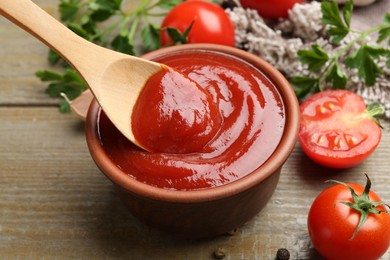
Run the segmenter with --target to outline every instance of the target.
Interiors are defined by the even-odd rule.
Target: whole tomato
[[[372,260],[379,259],[388,249],[390,245],[390,216],[377,194],[369,190],[371,185],[368,175],[366,187],[356,184],[350,184],[340,183],[326,189],[320,193],[311,206],[308,217],[308,229],[310,237],[314,246],[321,255],[330,260],[359,260],[357,259]]]
[[[288,10],[292,9],[293,6],[297,3],[302,3],[305,1],[303,0],[279,0],[275,1],[267,0],[240,0],[241,3],[244,8],[249,8],[257,10],[257,11],[261,17],[268,19],[275,19],[285,17],[289,16],[288,15]]]
[[[366,107],[363,99],[354,93],[346,90],[328,90],[314,94],[302,103],[300,107],[301,117],[298,138],[302,149],[307,155],[311,159],[321,165],[333,168],[347,168],[352,167],[360,163],[364,160],[373,152],[380,142],[381,136],[381,129],[374,116],[383,114],[384,110],[382,106],[372,106]]]
[[[187,38],[185,42],[192,43],[207,43],[220,44],[235,47],[235,34],[234,27],[230,19],[222,7],[210,2],[199,0],[192,0],[183,2],[174,7],[167,15],[163,21],[161,26],[160,39],[161,46],[167,46],[173,42],[167,31],[167,28],[174,28],[184,34],[188,28],[192,25]]]

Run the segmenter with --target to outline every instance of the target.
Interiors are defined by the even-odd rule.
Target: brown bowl
[[[285,129],[280,142],[276,149],[269,159],[255,171],[244,177],[228,184],[218,187],[201,190],[186,191],[168,190],[148,185],[140,182],[124,173],[112,162],[102,146],[97,133],[97,119],[99,111],[99,104],[93,100],[89,109],[86,124],[86,139],[92,157],[105,176],[113,182],[114,186],[120,197],[132,214],[147,224],[175,235],[194,238],[214,236],[228,232],[240,226],[251,219],[264,207],[271,197],[277,185],[282,167],[295,146],[299,123],[299,105],[293,90],[286,79],[271,65],[260,58],[247,52],[234,48],[217,45],[203,44],[188,44],[165,48],[146,54],[144,58],[152,60],[167,53],[190,50],[208,50],[220,52],[238,57],[248,62],[262,71],[275,86],[283,100],[286,113],[286,120]]]

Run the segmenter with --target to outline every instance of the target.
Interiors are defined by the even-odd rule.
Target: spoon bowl
[[[132,56],[110,50],[92,43],[80,37],[47,13],[30,0],[1,0],[0,5],[0,14],[28,32],[54,50],[61,56],[83,77],[99,104],[113,123],[125,137],[137,145],[143,148],[135,138],[131,126],[131,116],[133,108],[140,93],[149,78],[157,72],[163,69],[161,64]]]

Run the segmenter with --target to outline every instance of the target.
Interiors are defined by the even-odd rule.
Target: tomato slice
[[[363,99],[359,96],[352,92],[344,90],[328,90],[314,94],[301,104],[300,108],[301,114],[300,130],[298,139],[303,150],[312,160],[321,165],[333,168],[349,168],[357,165],[367,158],[375,149],[379,143],[381,138],[381,131],[380,127],[366,111],[366,106]]]

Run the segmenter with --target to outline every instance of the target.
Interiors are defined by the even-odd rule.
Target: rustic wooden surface
[[[225,248],[226,259],[274,259],[277,249],[283,247],[289,249],[293,259],[321,259],[311,245],[307,232],[306,221],[309,207],[316,195],[329,184],[323,182],[332,177],[343,181],[366,182],[363,173],[367,172],[371,176],[374,188],[384,201],[390,201],[390,163],[389,159],[390,145],[390,124],[386,122],[382,140],[378,148],[368,160],[354,169],[339,171],[329,170],[316,165],[308,160],[297,145],[282,171],[280,182],[271,200],[264,210],[232,236],[225,236],[199,241],[179,240],[140,224],[125,208],[115,194],[111,184],[101,173],[90,158],[84,138],[84,125],[76,116],[59,114],[56,101],[43,93],[46,87],[34,75],[34,71],[50,67],[45,60],[48,48],[0,16],[0,259],[151,259],[212,259],[212,252],[219,247]],[[380,0],[376,5],[357,10],[357,14],[371,22],[390,9],[389,0]],[[58,0],[37,0],[36,3],[55,16]],[[382,259],[390,259],[389,251]]]

